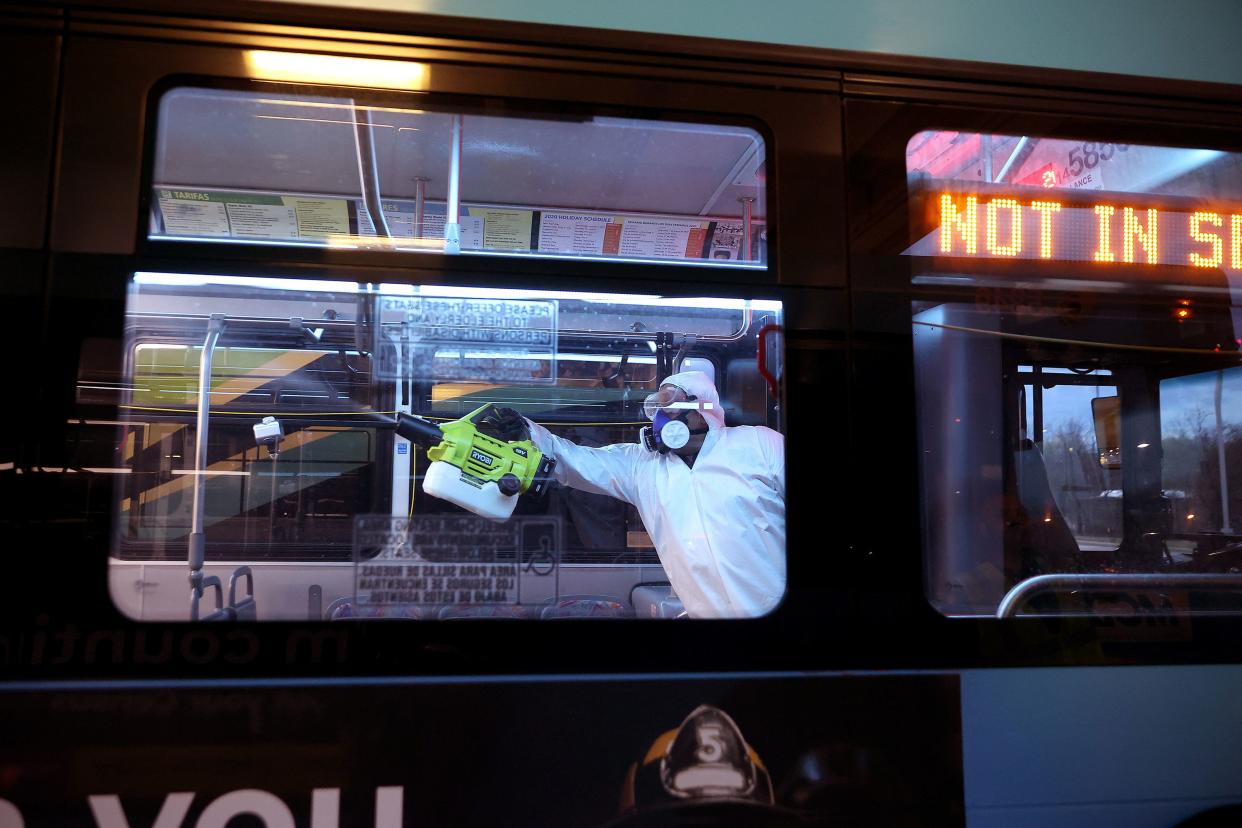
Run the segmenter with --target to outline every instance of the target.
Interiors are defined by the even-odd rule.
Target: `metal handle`
[[[218,617],[222,617],[224,612],[223,603],[223,586],[218,576],[203,576],[198,586],[191,589],[191,621],[200,621],[200,611],[199,606],[201,598],[206,589],[214,587],[215,601],[215,610],[208,616],[202,620],[218,620]]]
[[[781,325],[768,324],[761,327],[757,334],[757,345],[758,349],[757,358],[758,371],[767,384],[772,397],[779,401],[778,384],[777,377],[770,372],[767,367],[767,348],[766,341],[768,334],[782,331]]]
[[[1122,590],[1188,589],[1234,591],[1242,592],[1242,574],[1218,573],[1177,574],[1163,573],[1090,573],[1086,574],[1053,574],[1034,576],[1015,585],[1004,597],[997,607],[996,618],[1011,618],[1016,616],[1018,609],[1036,595],[1072,590],[1094,592]]]
[[[244,576],[247,582],[247,593],[245,598],[253,598],[254,594],[254,587],[253,574],[250,566],[239,566],[230,576],[228,595],[228,602],[231,607],[237,605],[236,594],[236,586],[239,579]]]
[[[376,236],[381,238],[392,237],[382,205],[377,156],[374,138],[374,130],[369,109],[353,103],[355,127],[355,147],[359,173],[363,207],[370,216]]]

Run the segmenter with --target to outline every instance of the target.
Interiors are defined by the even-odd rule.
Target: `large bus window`
[[[1218,612],[1242,611],[1242,533],[1236,525],[1240,481],[1231,481],[1231,459],[1239,426],[1239,290],[1242,286],[1242,156],[1215,150],[932,130],[914,136],[906,148],[911,211],[908,257],[916,299],[913,312],[927,593],[935,606],[948,615]]]
[[[558,107],[546,115],[508,114],[493,101],[478,109],[438,107],[424,96],[374,101],[340,89],[312,96],[299,87],[264,84],[252,90],[178,87],[159,98],[149,228],[150,239],[618,260],[671,262],[711,266],[763,268],[766,262],[765,141],[751,126],[634,118]]]
[[[785,589],[784,450],[772,364],[759,365],[760,340],[781,325],[781,303],[772,300],[707,298],[140,273],[129,287],[124,347],[100,352],[123,367],[94,366],[81,391],[115,403],[123,415],[91,432],[114,434],[112,595],[123,612],[142,620],[226,619],[543,617],[748,618],[774,610]],[[186,572],[194,597],[186,604]]]

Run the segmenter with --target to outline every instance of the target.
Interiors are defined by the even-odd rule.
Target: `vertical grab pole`
[[[427,179],[422,177],[415,177],[415,208],[413,224],[413,236],[416,240],[422,238],[423,234]]]
[[[743,208],[743,221],[741,255],[741,259],[745,261],[749,261],[753,260],[752,247],[753,206],[754,198],[748,196],[738,199],[742,202]]]
[[[363,206],[369,215],[376,237],[389,238],[391,234],[383,208],[380,189],[377,156],[374,139],[374,131],[369,110],[353,103],[355,127],[355,148]]]
[[[463,116],[459,114],[454,116],[452,124],[451,153],[448,186],[446,221],[444,234],[445,242],[444,253],[456,254],[460,252],[460,199],[459,195],[462,146]]]
[[[202,570],[205,559],[205,497],[208,437],[210,414],[212,361],[217,344],[225,326],[225,314],[212,313],[208,321],[208,331],[200,355],[197,418],[195,437],[195,454],[192,499],[192,523],[188,549],[189,577],[192,589],[192,596],[201,596],[203,575]]]
[[[396,434],[394,439],[391,487],[391,514],[397,517],[406,517],[409,513],[411,487],[416,484],[411,475],[413,453],[417,448],[406,438]],[[407,396],[402,394],[402,386],[406,384],[407,376],[413,376],[412,366],[406,363],[410,338],[409,324],[402,324],[400,340],[392,344],[396,352],[395,361],[395,389],[396,411],[400,413],[413,413],[412,395]]]
[[[1222,533],[1233,534],[1229,502],[1228,482],[1225,463],[1226,459],[1222,414],[1223,370],[1217,370],[1214,399],[1215,407],[1216,437],[1221,506],[1222,512],[1221,529]]]

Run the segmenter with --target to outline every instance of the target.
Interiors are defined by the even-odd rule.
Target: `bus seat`
[[[324,618],[329,621],[344,620],[389,619],[422,619],[430,616],[427,608],[414,605],[403,605],[380,607],[357,607],[351,599],[343,597],[333,601],[324,612]]]
[[[228,606],[232,613],[235,620],[244,621],[257,621],[257,605],[254,592],[254,583],[252,569],[248,566],[239,566],[230,576],[228,595]],[[247,584],[247,593],[238,601],[236,595],[237,582],[244,576]]]
[[[665,583],[639,583],[631,591],[631,601],[636,616],[646,618],[675,618],[684,617],[685,613],[684,603],[673,593],[671,584]]]
[[[601,595],[566,595],[556,599],[550,599],[540,612],[540,617],[546,619],[552,618],[611,617],[632,617],[635,613],[617,597]]]
[[[1006,525],[1018,530],[1020,538],[1018,542],[1022,553],[1022,570],[1024,576],[1053,572],[1075,571],[1078,567],[1080,552],[1078,544],[1053,495],[1046,466],[1039,448],[1033,441],[1024,438],[1019,449],[1015,454],[1015,466],[1018,504],[1021,515],[1006,515]]]
[[[527,618],[531,616],[525,608],[518,605],[500,604],[458,604],[441,607],[438,613],[438,619],[483,618]]]
[[[191,620],[212,622],[233,620],[232,608],[223,605],[223,587],[219,577],[213,575],[203,577],[199,589],[191,592]],[[208,589],[213,589],[215,607],[213,611],[204,616],[200,614],[200,602],[203,595]]]

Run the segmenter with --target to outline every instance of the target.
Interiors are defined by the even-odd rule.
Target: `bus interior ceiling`
[[[741,216],[740,196],[755,194],[751,182],[764,165],[763,143],[751,129],[705,124],[668,123],[587,113],[554,115],[525,112],[519,108],[508,116],[460,113],[461,199],[468,202],[706,216]],[[233,189],[356,196],[362,191],[356,131],[363,112],[373,144],[380,197],[414,200],[422,183],[427,200],[447,199],[455,113],[367,104],[346,99],[309,95],[190,88],[174,90],[162,101],[159,153],[154,173],[155,185],[194,185]],[[756,217],[763,216],[762,200],[756,202]]]

